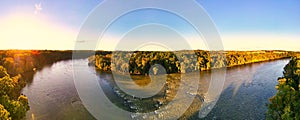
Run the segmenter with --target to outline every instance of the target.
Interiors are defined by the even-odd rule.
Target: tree
[[[0,78],[2,78],[6,76],[9,76],[6,70],[7,69],[2,66],[0,66]]]
[[[11,95],[11,94],[13,91],[14,87],[14,83],[12,79],[8,76],[4,76],[6,77],[0,78],[0,96],[5,95]]]
[[[9,118],[10,114],[6,109],[5,109],[3,105],[0,104],[0,120],[11,120],[10,116]]]
[[[26,105],[25,106],[22,102],[13,100],[11,101],[10,101],[8,109],[10,111],[11,115],[12,118],[18,120],[22,119],[26,114],[27,110],[29,110],[28,104]]]
[[[18,84],[18,80],[20,77],[19,75],[11,78],[4,67],[0,66],[0,109],[0,120],[9,120],[10,118],[18,120],[23,118],[28,110],[29,110],[28,100],[26,96],[22,95],[20,95],[16,101],[14,98],[14,90],[17,89]]]
[[[278,84],[276,87],[277,91],[276,95],[271,98],[270,99],[270,103],[268,106],[267,119],[293,119],[297,120],[300,119],[300,96],[299,85],[300,87],[299,80],[299,76],[300,76],[299,72],[300,68],[299,63],[300,63],[300,59],[296,58],[292,58],[290,62],[285,66],[284,71],[284,77],[278,79]]]

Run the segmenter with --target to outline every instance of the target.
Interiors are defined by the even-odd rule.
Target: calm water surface
[[[207,117],[207,119],[245,119],[250,120],[265,119],[265,114],[267,110],[266,104],[268,103],[268,99],[276,94],[277,90],[276,91],[275,87],[277,83],[277,78],[283,76],[283,69],[285,65],[289,62],[289,59],[282,59],[284,60],[279,60],[267,62],[250,64],[250,65],[239,66],[227,69],[226,78],[225,84],[223,92],[220,97],[219,100],[214,108]]]
[[[223,92],[217,104],[205,119],[264,119],[264,116],[267,109],[266,104],[271,96],[275,95],[276,91],[275,86],[277,83],[277,78],[282,76],[283,67],[288,63],[289,59],[282,60],[279,60],[240,66],[236,67],[228,68],[226,72],[226,79]],[[73,74],[72,61],[60,61],[35,73],[32,83],[28,84],[23,90],[22,93],[28,97],[31,110],[27,113],[26,119],[48,120],[51,119],[63,119],[70,120],[95,119],[84,107],[77,93],[75,86],[74,87]],[[101,77],[95,72],[93,68],[87,65],[87,59],[80,60],[75,60],[75,62],[82,63],[86,63],[86,67],[81,68],[86,71],[87,76],[99,76],[99,81],[106,94],[117,104],[122,102],[113,92],[111,86],[106,82],[111,74],[107,73],[101,73]],[[201,79],[200,86],[208,86],[210,78],[210,72],[206,71],[201,72]],[[197,114],[196,110],[190,118],[191,119],[197,119]],[[105,79],[101,78],[105,76]]]

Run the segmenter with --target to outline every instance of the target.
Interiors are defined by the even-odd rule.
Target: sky
[[[300,18],[300,0],[232,0],[196,0],[196,2],[204,8],[216,26],[222,41],[225,50],[287,50],[300,51]],[[1,39],[0,49],[56,49],[61,50],[70,49],[74,49],[75,44],[83,44],[90,41],[89,39],[76,41],[77,36],[82,25],[93,10],[104,1],[98,0],[4,0],[0,0],[0,41]],[[143,9],[126,14],[115,20],[107,29],[102,38],[99,38],[99,42],[96,49],[104,50],[160,50],[171,49],[167,46],[173,46],[171,50],[188,49],[209,49],[206,45],[205,41],[186,20],[175,14],[163,10],[147,9]],[[126,4],[122,5],[117,4],[111,7],[126,6]],[[174,6],[181,3],[165,3]],[[152,28],[152,32],[148,30]],[[197,15],[197,10],[194,14]]]

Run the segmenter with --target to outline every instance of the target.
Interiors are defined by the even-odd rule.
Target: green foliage
[[[27,97],[22,95],[21,95],[15,100],[14,96],[16,95],[15,90],[18,89],[18,81],[20,77],[19,75],[14,77],[10,77],[6,70],[3,66],[0,66],[0,76],[1,74],[0,83],[0,119],[3,120],[7,120],[11,119],[11,118],[15,120],[19,120],[23,118],[28,110],[29,110],[28,101]]]
[[[10,79],[10,76],[7,72],[5,68],[2,66],[0,66],[0,77],[1,75],[0,80],[0,96],[7,95],[11,95],[12,92],[14,88],[14,83],[12,79],[11,77]]]
[[[6,70],[7,69],[2,66],[0,66],[0,78],[2,78],[6,76],[9,76]]]
[[[14,84],[12,79],[8,76],[4,76],[6,77],[0,78],[0,96],[7,95],[11,95],[12,92],[14,88]]]
[[[7,110],[11,113],[11,117],[14,119],[18,119],[18,120],[23,118],[26,114],[27,110],[29,110],[28,103],[24,104],[23,102],[19,101],[18,101],[13,100],[9,101],[9,103],[7,107]]]
[[[4,107],[10,114],[10,117],[15,120],[19,120],[23,118],[26,114],[26,113],[29,109],[28,101],[27,97],[23,96],[24,95],[19,96],[17,100],[14,100],[9,97],[10,96],[5,95],[1,97],[0,102]]]
[[[299,76],[300,76],[299,72],[300,68],[299,63],[300,65],[300,59],[296,58],[292,58],[290,62],[285,66],[284,71],[284,77],[278,79],[279,84],[276,87],[278,91],[277,91],[276,95],[271,98],[270,99],[270,103],[268,106],[267,119],[292,119],[299,120],[300,118],[300,96],[299,85],[300,87],[299,80]]]
[[[197,50],[193,51],[176,51],[172,52],[146,51],[137,51],[132,53],[127,51],[118,51],[113,53],[109,52],[97,52],[97,55],[89,57],[89,64],[93,65],[97,68],[102,71],[111,71],[118,72],[122,73],[128,71],[132,74],[141,75],[148,74],[150,67],[155,64],[159,64],[166,68],[167,73],[180,73],[193,72],[201,70],[206,70],[218,68],[228,67],[256,62],[271,60],[289,57],[291,56],[291,52],[279,51],[237,51],[239,52],[231,51],[210,51]]]
[[[20,94],[21,89],[26,85],[26,81],[30,81],[35,71],[41,69],[43,66],[51,64],[58,61],[63,60],[71,59],[73,51],[50,51],[44,50],[46,51],[24,50],[9,50],[5,51],[0,51],[0,109],[0,120],[4,120],[9,119],[18,120],[23,118],[29,109],[28,100],[26,96]],[[88,51],[79,51],[78,54],[84,54],[89,53]],[[82,58],[86,58],[88,56],[82,56]]]
[[[10,115],[10,113],[5,109],[3,105],[0,104],[0,120],[11,120],[11,117],[9,117]]]

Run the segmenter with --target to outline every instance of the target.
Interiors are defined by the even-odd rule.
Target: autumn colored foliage
[[[9,119],[18,120],[23,119],[29,109],[28,101],[27,97],[20,93],[21,89],[25,86],[27,82],[31,81],[35,71],[42,69],[43,66],[53,63],[60,60],[72,59],[72,51],[48,51],[26,50],[9,50],[7,51],[0,51],[0,120],[11,120]]]
[[[103,52],[99,52],[94,56],[89,57],[89,64],[94,66],[100,70],[103,71],[129,72],[130,74],[141,75],[148,74],[150,66],[157,64],[163,65],[167,72],[168,73],[184,73],[205,70],[213,69],[218,68],[229,67],[251,63],[272,60],[286,58],[292,56],[292,52],[282,51],[210,51],[197,50],[193,51],[175,51],[173,52],[145,51],[127,52],[129,51]]]

